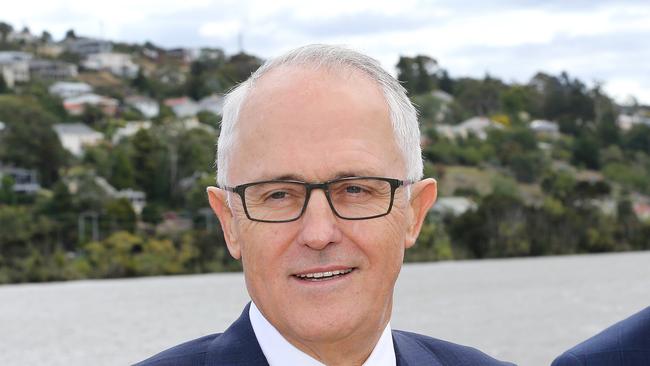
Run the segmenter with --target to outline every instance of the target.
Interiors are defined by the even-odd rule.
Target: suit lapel
[[[417,366],[421,365],[436,366],[443,366],[443,365],[433,352],[424,347],[411,337],[408,334],[393,330],[392,334],[397,366]]]
[[[211,343],[208,348],[205,365],[216,366],[268,366],[268,363],[258,343],[250,321],[249,314],[250,303],[248,303],[241,315],[228,329]]]

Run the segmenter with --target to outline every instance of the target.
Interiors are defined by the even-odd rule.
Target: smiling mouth
[[[299,274],[292,275],[300,280],[307,281],[314,281],[312,282],[321,281],[326,281],[345,276],[352,272],[355,268],[349,268],[347,269],[330,271]]]

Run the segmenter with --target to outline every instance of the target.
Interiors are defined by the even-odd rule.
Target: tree
[[[168,166],[169,165],[165,147],[161,143],[159,139],[155,138],[150,130],[140,130],[134,136],[131,142],[133,150],[132,160],[135,173],[135,182],[137,186],[146,192],[148,199],[155,200],[168,200],[171,185]]]
[[[599,169],[600,165],[600,151],[598,141],[592,136],[590,134],[584,133],[575,140],[572,153],[572,162],[577,165],[581,165],[590,169]]]
[[[117,149],[117,150],[112,157],[110,177],[110,182],[115,188],[120,189],[131,188],[135,187],[135,173],[132,161],[131,160],[125,149]]]
[[[51,43],[53,40],[52,36],[48,31],[44,30],[43,31],[41,35],[40,40],[43,43]]]
[[[65,40],[72,40],[77,39],[77,37],[74,30],[73,29],[69,29],[65,34]]]
[[[139,91],[147,95],[152,96],[152,87],[151,83],[144,73],[143,68],[139,68],[137,74],[133,80],[131,81],[131,85]]]
[[[8,86],[5,81],[4,77],[1,72],[0,75],[0,94],[7,93],[9,89]]]
[[[0,96],[0,120],[7,124],[0,142],[0,160],[20,167],[37,169],[41,184],[48,187],[59,178],[59,169],[66,165],[67,156],[57,136],[52,127],[57,121],[55,117],[41,108],[37,102],[30,98],[11,96]]]
[[[425,55],[418,55],[414,58],[401,56],[396,66],[398,79],[402,82],[408,93],[413,95],[420,94],[433,90],[437,82],[438,62],[434,59]]]
[[[86,124],[92,126],[97,126],[99,122],[105,118],[105,115],[102,109],[98,106],[90,104],[85,104],[83,107],[83,111],[81,115],[81,120]]]
[[[14,191],[14,187],[15,183],[14,179],[9,175],[4,175],[0,181],[0,204],[4,203],[9,204],[16,204],[16,195]]]
[[[123,199],[115,199],[107,201],[104,205],[105,214],[103,217],[103,223],[109,232],[124,231],[133,232],[135,231],[136,215],[131,206],[128,200],[121,198]]]
[[[0,39],[4,44],[7,40],[7,36],[13,31],[13,27],[9,24],[4,22],[0,22]]]

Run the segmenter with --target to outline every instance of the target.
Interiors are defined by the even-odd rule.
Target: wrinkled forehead
[[[340,69],[291,66],[282,66],[270,71],[255,82],[240,110],[238,121],[234,131],[235,143],[231,152],[234,162],[251,163],[252,159],[240,159],[254,155],[261,160],[272,155],[284,160],[307,155],[321,155],[338,154],[347,151],[358,151],[360,160],[366,155],[380,156],[389,161],[395,160],[395,154],[401,159],[395,140],[388,106],[383,91],[376,82],[362,72],[349,68]]]
[[[376,128],[383,128],[385,123],[390,120],[390,112],[383,92],[378,83],[361,71],[348,66],[342,66],[338,69],[332,66],[308,64],[304,65],[283,65],[270,70],[252,84],[246,99],[240,108],[238,121],[234,128],[234,132],[259,128],[260,124],[273,122],[275,117],[284,121],[293,120],[297,110],[302,109],[314,103],[325,103],[338,99],[341,106],[347,102],[355,103],[359,106],[365,107],[359,112],[374,117],[373,123]],[[318,112],[315,107],[313,117],[295,121],[303,124],[302,128],[315,128],[314,120],[329,120],[323,116],[314,115]],[[333,124],[337,122],[333,115],[329,122]]]

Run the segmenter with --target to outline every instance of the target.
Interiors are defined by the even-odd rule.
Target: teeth
[[[303,274],[295,275],[299,278],[306,279],[318,279],[329,278],[334,276],[343,275],[351,272],[353,270],[351,269],[346,269],[344,270],[337,270],[324,272],[320,272]]]

